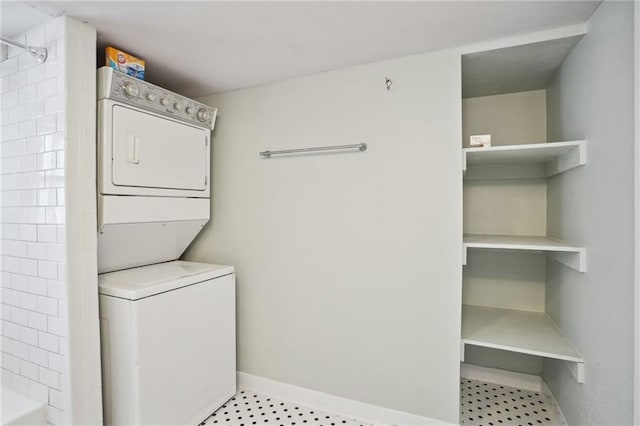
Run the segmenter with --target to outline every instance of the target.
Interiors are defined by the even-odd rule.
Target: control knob
[[[169,99],[164,97],[160,99],[160,103],[164,106],[167,106],[169,103]]]
[[[135,98],[139,93],[139,88],[134,84],[130,82],[126,82],[122,87],[122,90],[125,96],[129,98]]]
[[[174,104],[174,109],[178,110],[179,111],[183,109],[183,105],[181,103],[177,102],[175,103]]]
[[[200,109],[197,113],[197,117],[199,121],[204,122],[209,122],[211,119],[211,113],[207,110],[203,108],[204,109]]]
[[[195,109],[192,107],[190,106],[186,108],[186,113],[189,114],[193,114],[193,113]]]
[[[147,93],[146,95],[146,99],[152,102],[155,101],[156,97],[156,95],[152,93]]]

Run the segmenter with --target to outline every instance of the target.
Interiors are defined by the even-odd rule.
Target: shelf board
[[[465,180],[498,179],[547,178],[579,166],[586,164],[586,140],[574,141],[516,145],[498,146],[483,148],[463,148],[463,167]]]
[[[582,247],[578,247],[549,237],[533,236],[499,235],[465,234],[463,240],[463,265],[466,265],[467,255],[468,248],[475,249],[516,250],[537,251],[544,252],[547,256],[580,272],[586,272],[586,250]]]
[[[576,378],[581,384],[584,379],[584,359],[579,355],[554,322],[544,313],[520,311],[467,305],[463,305],[462,315],[461,358],[464,362],[464,352],[465,344],[498,349],[567,361],[575,363]]]

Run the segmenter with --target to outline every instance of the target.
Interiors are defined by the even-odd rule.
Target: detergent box
[[[134,56],[112,47],[106,47],[106,65],[131,76],[139,79],[144,80],[145,68],[145,61]]]

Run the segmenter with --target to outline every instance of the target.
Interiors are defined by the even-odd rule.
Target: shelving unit
[[[562,360],[574,363],[572,370],[577,381],[582,384],[584,380],[584,361],[565,337],[555,323],[545,313],[519,311],[475,306],[463,305],[462,316],[461,360],[464,361],[465,345],[471,345],[492,348]]]
[[[547,178],[585,164],[587,163],[586,140],[575,141],[502,146],[484,148],[463,148],[463,171],[465,180],[502,179]]]
[[[463,305],[461,345],[461,360],[464,361],[466,344],[527,354],[565,361],[577,382],[583,383],[585,378],[584,361],[564,336],[556,324],[545,313],[511,310],[467,305]],[[463,149],[463,171],[465,180],[544,179],[586,164],[586,141],[562,142]],[[466,234],[463,239],[463,265],[467,265],[467,253],[469,249],[539,252],[579,272],[586,272],[586,249],[550,237],[540,236]]]
[[[580,272],[586,272],[586,251],[584,248],[575,246],[553,238],[536,236],[493,235],[465,234],[463,241],[463,265],[466,265],[467,253],[468,249],[520,250],[544,252],[547,256]]]

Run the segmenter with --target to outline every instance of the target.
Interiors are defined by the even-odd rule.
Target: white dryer
[[[216,109],[106,67],[98,69],[98,165],[97,169],[98,191],[98,268],[100,273],[177,259],[210,219],[210,137],[215,121]]]
[[[103,274],[99,276],[104,421],[106,425],[197,425],[236,393],[234,267],[182,261],[174,261]]]

